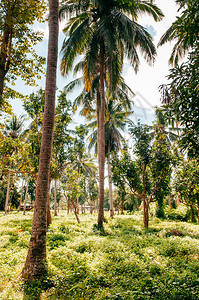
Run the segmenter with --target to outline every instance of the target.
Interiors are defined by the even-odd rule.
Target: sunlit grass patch
[[[150,222],[150,228],[147,230],[143,228],[143,219],[139,214],[118,216],[116,214],[113,220],[106,214],[107,222],[104,226],[104,234],[94,230],[92,225],[97,223],[97,214],[80,214],[81,224],[77,223],[74,216],[61,211],[59,216],[54,218],[52,225],[48,228],[47,237],[47,243],[48,283],[41,296],[41,300],[48,299],[81,299],[83,294],[85,299],[93,299],[97,300],[108,299],[183,299],[189,299],[194,300],[199,298],[199,252],[198,225],[177,221],[162,221],[153,217]],[[0,212],[0,299],[23,299],[23,292],[20,281],[20,274],[27,254],[32,220],[32,212],[24,216],[20,213],[12,212],[6,216]],[[176,231],[183,235],[172,234]]]

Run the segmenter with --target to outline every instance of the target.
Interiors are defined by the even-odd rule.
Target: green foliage
[[[171,96],[171,100],[165,107],[166,113],[169,120],[174,122],[175,120],[182,128],[182,135],[180,139],[180,145],[183,149],[187,149],[189,156],[194,157],[198,159],[199,155],[198,145],[199,143],[199,138],[198,134],[199,130],[198,115],[197,111],[199,100],[199,91],[198,82],[199,72],[198,68],[199,60],[199,43],[197,42],[194,46],[193,50],[189,53],[189,60],[181,65],[175,68],[171,69],[168,78],[172,80],[169,88]]]
[[[44,21],[44,16],[46,8],[46,4],[44,0],[40,1],[30,0],[25,1],[21,0],[17,1],[9,0],[2,0],[0,8],[0,50],[0,68],[1,72],[0,85],[0,96],[2,101],[2,88],[6,79],[5,92],[3,96],[4,103],[8,98],[20,96],[20,92],[19,94],[9,87],[14,84],[15,80],[19,77],[29,85],[35,85],[35,78],[41,78],[40,74],[43,73],[43,66],[45,62],[45,59],[37,54],[34,48],[37,43],[42,40],[43,35],[39,32],[34,31],[32,26],[35,21],[41,22]]]
[[[175,209],[171,209],[173,210],[168,211],[166,215],[167,215],[168,219],[178,221],[188,221],[188,214],[187,207],[183,206],[185,205],[180,205]]]
[[[198,161],[194,159],[189,159],[191,160],[183,160],[181,164],[176,172],[174,185],[176,190],[179,194],[181,201],[188,206],[195,208],[199,213],[199,165]]]
[[[151,146],[151,137],[149,133],[150,126],[139,124],[130,128],[130,131],[135,141],[134,150],[135,158],[130,156],[129,151],[124,148],[121,156],[116,156],[113,160],[112,167],[113,177],[113,181],[120,191],[120,197],[124,198],[125,194],[130,194],[140,200],[137,202],[143,202],[143,206],[148,205],[152,202],[157,201],[158,205],[157,213],[158,217],[165,217],[163,206],[163,201],[169,192],[169,186],[171,174],[171,166],[172,156],[170,150],[170,146],[167,141],[165,133],[161,130],[159,130],[159,126],[155,125],[155,140]],[[144,209],[144,222],[148,228],[148,211]]]
[[[144,230],[140,216],[130,215],[116,216],[104,224],[105,236],[92,229],[97,216],[83,215],[81,224],[77,224],[72,214],[67,216],[65,211],[60,214],[59,218],[54,218],[53,225],[49,228],[47,241],[48,253],[48,272],[41,282],[34,282],[29,285],[22,285],[16,277],[20,272],[26,256],[28,241],[30,237],[32,213],[30,211],[25,217],[20,213],[11,213],[5,217],[2,212],[0,215],[0,299],[33,299],[40,294],[41,299],[93,299],[97,300],[114,299],[175,299],[189,299],[193,300],[199,297],[198,279],[199,265],[197,258],[199,242],[198,226],[183,222],[161,221],[157,218],[151,221],[151,230]]]
[[[10,204],[12,209],[14,209],[18,208],[19,204],[20,195],[17,189],[16,185],[15,178],[11,179],[10,189],[9,202]],[[4,210],[6,196],[7,190],[7,177],[6,175],[2,175],[0,179],[0,210]]]
[[[170,59],[169,60],[170,64],[178,65],[179,59],[185,56],[186,52],[191,49],[196,41],[198,41],[199,19],[199,5],[197,0],[183,1],[185,0],[176,0],[176,3],[179,4],[179,10],[182,10],[180,17],[177,17],[170,27],[160,39],[159,45],[162,45],[167,42],[174,40],[175,42]]]

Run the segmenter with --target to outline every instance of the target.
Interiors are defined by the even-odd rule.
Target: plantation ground
[[[102,236],[93,226],[97,219],[96,215],[80,215],[81,223],[77,223],[73,215],[68,215],[63,210],[59,216],[53,219],[53,223],[48,230],[47,247],[47,257],[49,269],[49,273],[43,288],[41,299],[131,299],[199,299],[199,226],[183,222],[177,222],[161,221],[155,218],[150,221],[150,230],[144,230],[142,220],[139,215],[129,215],[117,216],[111,221],[107,216],[108,221],[105,225],[105,232]],[[0,212],[0,299],[28,299],[24,294],[22,284],[20,280],[20,275],[27,252],[31,230],[32,213],[28,212],[26,216],[16,212],[12,212],[6,216]],[[36,287],[32,286],[28,291],[35,292]],[[30,294],[29,299],[35,299]]]

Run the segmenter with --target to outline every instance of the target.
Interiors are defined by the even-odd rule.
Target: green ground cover
[[[65,211],[61,211],[59,216],[53,219],[53,223],[48,230],[47,247],[47,256],[49,273],[42,288],[41,299],[145,299],[199,299],[199,225],[184,222],[164,221],[155,218],[150,221],[150,229],[144,230],[142,219],[138,214],[132,215],[115,216],[113,220],[107,218],[108,222],[105,225],[105,231],[102,235],[93,225],[96,221],[97,215],[80,215],[82,223],[78,224],[72,214],[68,216]],[[5,216],[0,212],[0,299],[26,299],[20,275],[28,249],[31,227],[32,212],[23,217],[22,213],[12,212]],[[30,293],[39,288],[34,285],[28,289]],[[34,299],[30,294],[29,299]]]

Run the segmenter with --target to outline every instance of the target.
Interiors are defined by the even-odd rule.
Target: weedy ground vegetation
[[[0,212],[0,299],[50,299],[93,299],[97,300],[114,299],[182,299],[199,299],[199,225],[190,223],[170,220],[165,221],[155,218],[150,219],[150,229],[143,229],[142,218],[137,212],[133,215],[115,215],[114,219],[109,219],[107,214],[107,221],[104,225],[104,230],[100,231],[94,225],[98,215],[81,214],[81,224],[77,223],[73,215],[67,215],[66,211],[61,211],[58,217],[54,217],[52,225],[48,228],[47,245],[47,255],[48,273],[41,284],[32,283],[29,287],[21,282],[20,274],[26,257],[31,230],[32,213],[28,212],[26,216],[13,211],[6,216]]]

